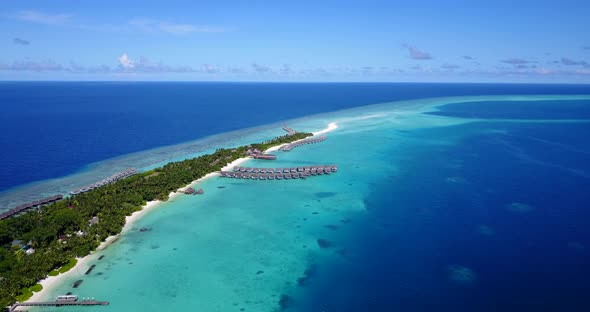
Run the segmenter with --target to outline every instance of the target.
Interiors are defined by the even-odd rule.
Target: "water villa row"
[[[284,151],[289,151],[292,149],[303,145],[319,143],[327,139],[326,135],[321,135],[321,136],[309,138],[294,142],[294,143],[287,144],[281,147],[279,150]]]
[[[63,199],[63,195],[56,195],[54,196],[48,197],[43,199],[24,204],[18,206],[14,208],[4,212],[0,214],[0,220],[7,218],[19,213],[28,209],[58,201]]]
[[[115,174],[111,176],[97,182],[93,184],[77,189],[70,192],[71,195],[74,195],[90,191],[94,189],[114,182],[121,179],[134,175],[138,173],[135,168],[131,168]]]
[[[240,167],[234,167],[234,171],[221,171],[220,173],[222,177],[242,179],[263,180],[301,179],[304,179],[310,176],[320,175],[333,173],[337,171],[337,165],[320,165],[318,166],[292,167],[293,168],[262,168]]]

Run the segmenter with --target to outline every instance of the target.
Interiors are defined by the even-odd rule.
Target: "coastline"
[[[74,267],[68,271],[55,276],[49,276],[37,282],[44,287],[41,291],[32,293],[34,295],[24,302],[29,302],[40,301],[59,284],[75,272],[87,270],[90,267],[89,262],[95,257],[97,253],[104,250],[120,238],[131,229],[134,224],[146,214],[164,202],[159,200],[147,202],[140,210],[134,212],[130,215],[126,216],[125,223],[122,230],[119,234],[108,237],[90,254],[80,258],[76,258],[78,261]],[[194,186],[206,179],[220,175],[216,172],[211,172],[181,188],[169,194],[168,200],[172,200],[182,194],[180,190]],[[247,161],[253,159],[250,157],[243,157],[235,160],[220,169],[223,170],[230,170],[234,167],[242,164]],[[338,128],[337,122],[330,122],[326,128],[312,133],[314,136],[328,133]],[[280,145],[268,148],[264,152],[271,152],[279,150],[286,143]],[[291,142],[297,142],[301,140]]]

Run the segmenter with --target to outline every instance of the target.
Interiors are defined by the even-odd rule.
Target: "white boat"
[[[61,296],[57,296],[56,301],[59,302],[74,302],[78,300],[78,297],[75,295],[59,295]]]

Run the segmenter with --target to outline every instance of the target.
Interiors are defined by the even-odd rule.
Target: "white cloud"
[[[58,24],[62,24],[68,21],[72,16],[68,14],[54,14],[46,13],[38,11],[19,11],[15,16],[15,18],[24,21],[43,24],[48,24],[53,25]]]
[[[190,24],[181,24],[173,23],[151,19],[143,18],[137,18],[129,21],[128,24],[133,27],[137,29],[142,31],[154,33],[159,33],[157,32],[179,35],[194,33],[207,33],[224,32],[228,30],[221,27],[210,26],[206,26]]]
[[[126,70],[133,69],[135,65],[133,60],[130,59],[126,53],[123,53],[118,59],[120,67]]]

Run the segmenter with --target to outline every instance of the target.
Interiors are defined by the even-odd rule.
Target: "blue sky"
[[[590,83],[590,1],[451,1],[303,1],[132,1],[59,1],[1,1],[0,6],[0,80],[173,80],[206,81],[346,81],[470,82],[523,82]]]

